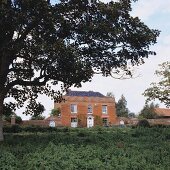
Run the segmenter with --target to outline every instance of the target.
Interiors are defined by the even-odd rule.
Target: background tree
[[[128,117],[129,111],[127,107],[127,102],[124,96],[122,94],[121,97],[116,104],[116,112],[118,117]]]
[[[140,112],[139,117],[148,119],[152,119],[156,118],[156,114],[154,109],[160,106],[158,104],[154,104],[153,102],[150,104],[146,104]]]
[[[46,117],[42,115],[45,110],[44,106],[43,106],[41,103],[37,109],[36,108],[37,112],[33,113],[31,119],[32,120],[44,120],[45,118]]]
[[[112,93],[114,92],[107,92],[106,96],[110,97],[115,98],[114,94]]]
[[[61,116],[61,109],[59,108],[55,109],[52,109],[50,114],[54,116]]]
[[[131,6],[132,0],[112,2],[106,4],[96,0],[90,2],[87,0],[63,0],[56,4],[51,4],[49,0],[24,0],[4,0],[0,2],[0,82],[0,141],[3,141],[2,124],[2,120],[4,99],[8,97],[12,97],[16,100],[13,104],[17,107],[22,107],[27,100],[29,102],[25,112],[26,114],[35,113],[40,104],[35,102],[39,94],[45,94],[52,98],[58,102],[62,100],[62,93],[66,91],[72,85],[80,87],[82,82],[90,81],[95,73],[100,73],[105,76],[109,76],[122,70],[127,74],[132,75],[127,66],[143,64],[145,59],[150,55],[156,54],[148,48],[155,43],[160,31],[148,28],[139,18],[130,16]],[[50,84],[55,85],[61,83],[61,91],[55,91]]]
[[[157,76],[161,78],[159,82],[157,83],[152,83],[150,88],[146,89],[144,93],[142,94],[147,98],[146,102],[157,99],[161,102],[165,104],[168,107],[170,107],[170,62],[168,61],[161,64],[159,64],[159,68],[155,73]]]
[[[46,117],[41,114],[36,115],[36,114],[32,116],[31,119],[32,120],[44,120],[45,118]]]
[[[3,112],[4,110],[3,115],[3,117],[4,119],[8,117],[10,118],[13,114],[15,114],[13,110],[14,110],[15,106],[14,105],[12,110],[12,103],[9,102],[8,104],[6,103],[7,104],[3,106]]]
[[[3,118],[2,119],[6,121],[11,122],[12,115],[13,116],[15,116],[15,121],[18,125],[19,124],[22,122],[22,118],[16,114],[16,113],[12,111],[10,107],[7,105],[5,106],[4,107],[4,111]]]
[[[129,118],[135,118],[136,117],[135,113],[131,112],[129,112],[128,115]]]

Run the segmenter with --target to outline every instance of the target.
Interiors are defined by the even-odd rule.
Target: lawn
[[[39,132],[33,133],[27,132],[15,133],[11,134],[7,133],[5,135],[5,142],[0,144],[0,169],[3,170],[23,169],[28,170],[68,170],[170,170],[170,128],[153,127],[151,128],[98,128],[100,127],[92,129],[66,129],[48,132]]]

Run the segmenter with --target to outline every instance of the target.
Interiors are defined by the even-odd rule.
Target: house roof
[[[73,91],[69,90],[66,95],[67,96],[80,96],[85,97],[83,96],[92,97],[106,97],[104,95],[98,92],[90,91]]]
[[[166,117],[170,116],[170,109],[166,108],[155,108],[155,111],[158,116],[162,116]]]

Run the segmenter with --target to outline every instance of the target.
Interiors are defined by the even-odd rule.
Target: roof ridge
[[[104,95],[99,92],[89,91],[76,91],[68,90],[67,94],[65,95],[68,96],[82,96],[95,97],[106,97]]]

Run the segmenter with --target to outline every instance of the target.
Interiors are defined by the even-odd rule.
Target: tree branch
[[[33,79],[35,80],[31,81],[26,81],[19,79],[21,80],[16,80],[8,84],[5,89],[8,91],[9,89],[16,85],[29,86],[42,86],[46,85],[47,81],[49,80],[48,77],[45,77],[42,76],[38,77]],[[44,79],[41,83],[40,81],[43,77]]]

